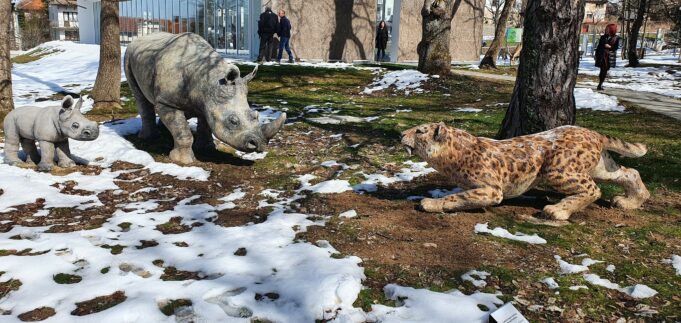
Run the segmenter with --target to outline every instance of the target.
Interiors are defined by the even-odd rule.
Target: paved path
[[[653,93],[629,90],[610,88],[606,88],[602,93],[616,97],[621,101],[628,102],[649,110],[674,118],[681,121],[681,100],[666,96]],[[489,80],[515,82],[515,76],[494,74],[474,71],[472,70],[452,69],[453,74],[486,79]],[[590,86],[582,85],[578,84],[577,87],[595,88]]]

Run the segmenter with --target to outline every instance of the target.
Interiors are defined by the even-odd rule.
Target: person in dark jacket
[[[599,83],[597,90],[603,90],[603,83],[607,75],[609,69],[616,66],[616,61],[617,51],[619,48],[620,37],[616,35],[617,31],[617,24],[608,24],[604,33],[601,37],[598,44],[595,55],[595,65],[600,68]]]
[[[271,57],[272,50],[273,38],[274,34],[278,31],[279,25],[278,19],[277,15],[273,13],[270,7],[266,7],[265,11],[261,14],[258,23],[258,34],[260,38],[260,43],[258,61],[264,61],[262,60],[270,61]]]
[[[376,48],[378,49],[377,54],[376,60],[380,62],[384,60],[386,54],[385,53],[389,36],[388,29],[386,25],[385,21],[382,20],[379,24],[377,29],[376,38]]]
[[[278,13],[280,19],[279,22],[279,28],[277,34],[280,38],[277,58],[277,62],[281,61],[283,54],[283,50],[285,49],[288,55],[289,59],[288,63],[294,63],[294,59],[289,45],[289,41],[291,36],[291,24],[289,20],[286,16],[285,10],[280,9]]]

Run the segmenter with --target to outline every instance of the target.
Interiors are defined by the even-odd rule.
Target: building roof
[[[50,0],[50,3],[51,5],[64,6],[74,7],[78,5],[78,0]]]
[[[32,11],[43,10],[44,8],[44,4],[42,0],[19,0],[17,6],[15,7],[19,10]]]
[[[51,5],[66,6],[70,6],[74,7],[77,6],[77,0],[49,0],[49,4]]]

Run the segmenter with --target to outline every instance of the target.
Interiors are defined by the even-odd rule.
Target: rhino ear
[[[66,96],[62,102],[62,104],[61,108],[59,112],[59,118],[62,122],[70,118],[73,113],[74,109],[74,102],[73,98],[69,95],[70,96]]]
[[[62,110],[71,110],[73,107],[74,102],[73,98],[69,95],[68,95],[66,96],[65,96],[62,102]]]
[[[243,79],[245,82],[249,82],[254,78],[256,74],[258,69],[258,65],[256,65],[252,72],[245,76]]]

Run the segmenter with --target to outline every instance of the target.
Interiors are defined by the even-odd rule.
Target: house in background
[[[50,0],[48,4],[48,13],[50,24],[50,32],[52,40],[64,40],[79,41],[79,28],[78,17],[77,0]]]
[[[17,16],[18,24],[20,28],[21,44],[22,50],[26,50],[39,45],[42,43],[50,40],[50,34],[49,19],[47,13],[47,8],[43,0],[18,0],[15,6]]]
[[[610,17],[607,15],[609,2],[608,0],[586,0],[585,7],[585,12],[582,24],[581,33],[594,33],[599,34],[604,31],[607,24],[611,22],[618,23],[618,17]]]
[[[199,34],[217,50],[227,56],[253,60],[258,55],[259,41],[257,33],[258,18],[265,6],[271,6],[273,10],[284,9],[293,24],[291,46],[296,57],[308,61],[343,61],[347,62],[373,60],[375,55],[375,38],[377,25],[380,20],[385,20],[389,28],[390,36],[387,51],[392,62],[413,62],[418,60],[416,48],[421,39],[421,9],[424,1],[408,0],[130,0],[119,2],[121,41],[124,44],[149,33],[161,31],[170,33],[191,32]],[[450,51],[454,62],[473,62],[479,60],[483,25],[484,0],[462,1],[452,22],[451,43]],[[84,43],[99,43],[101,0],[78,0],[78,16],[80,23],[80,40]]]
[[[11,8],[12,14],[11,16],[12,22],[10,26],[10,50],[20,50],[22,46],[21,45],[21,29],[19,24],[18,13],[16,6],[16,1],[12,0],[11,4]]]

